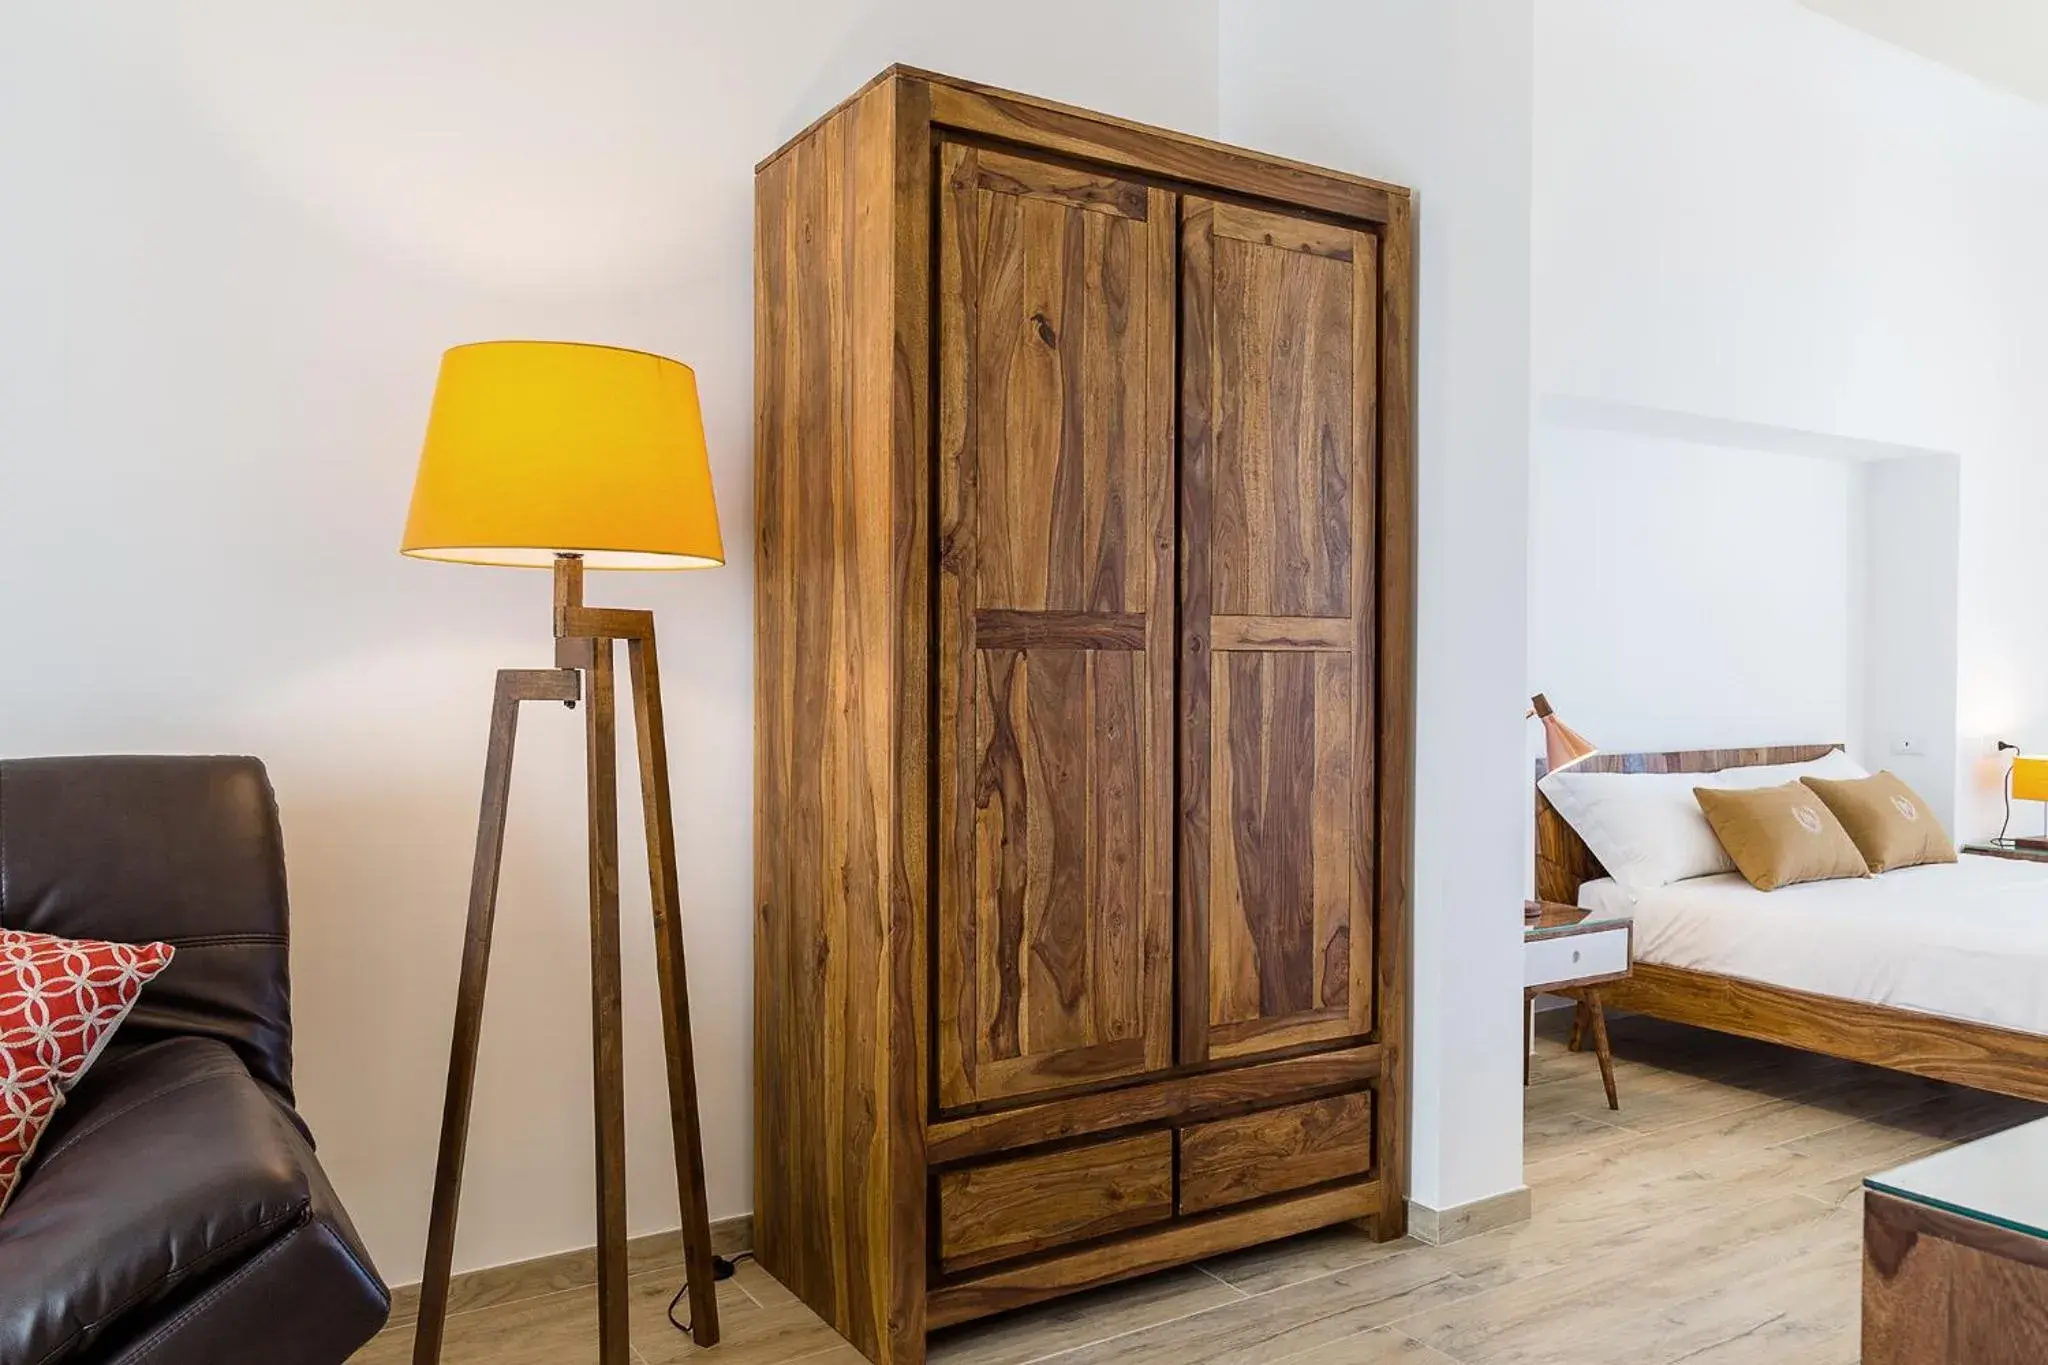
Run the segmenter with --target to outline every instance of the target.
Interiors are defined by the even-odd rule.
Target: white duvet
[[[1590,881],[1580,889],[1581,906],[1634,915],[1636,960],[1736,977],[1754,982],[2048,1036],[2048,864],[1966,855],[1954,864],[1906,868],[1869,878],[1800,884],[1765,893],[1730,872],[1631,893],[1610,878]]]

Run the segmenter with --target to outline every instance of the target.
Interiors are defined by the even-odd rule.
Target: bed
[[[1630,979],[1602,988],[1607,1005],[2031,1100],[2048,1101],[2048,864],[1965,856],[1956,864],[1900,869],[1872,879],[1811,883],[1762,893],[1731,872],[1628,893],[1610,878],[1581,839],[1539,792],[1536,827],[1538,894],[1543,900],[1630,911],[1635,917],[1636,964]],[[1839,745],[1594,755],[1575,769],[1586,772],[1686,773],[1813,760]]]

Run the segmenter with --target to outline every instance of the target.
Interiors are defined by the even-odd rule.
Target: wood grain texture
[[[1374,763],[1376,691],[1371,652],[1356,647],[1375,630],[1374,498],[1369,486],[1377,435],[1378,240],[1370,233],[1344,230],[1345,259],[1328,256],[1336,229],[1304,219],[1189,196],[1182,209],[1182,612],[1182,1059],[1222,1058],[1370,1033],[1374,1025]]]
[[[872,1360],[921,1361],[940,1252],[935,1176],[1094,1139],[1111,1141],[1371,1087],[1376,1114],[1400,1114],[1405,1086],[1407,857],[1412,682],[1381,667],[1412,670],[1411,230],[1407,192],[908,70],[892,69],[763,164],[757,183],[757,1211],[762,1262]],[[1252,987],[1289,1010],[1211,1023],[1207,902],[1213,867],[1176,885],[1176,822],[1206,831],[1216,791],[1184,784],[1217,755],[1230,764],[1227,808],[1279,820],[1271,840],[1218,822],[1237,862],[1228,894],[1267,965]],[[1226,572],[1243,606],[1182,635],[1179,621],[1210,550],[1174,518],[1222,495],[1226,517],[1260,533],[1256,562],[1233,553]],[[1217,317],[1180,309],[1183,196],[1209,203],[1210,314],[1218,252],[1229,287]],[[1405,1144],[1379,1123],[1372,1180],[1340,1202],[1390,1236],[1404,1217]],[[952,1275],[1054,1283],[1090,1273],[1084,1245]],[[1200,1235],[1157,1244],[1191,1256],[1280,1224],[1230,1213],[1199,1216]],[[1234,369],[1208,409],[1186,403],[1221,316]],[[1212,637],[1224,641],[1217,675],[1237,745],[1209,717]],[[1222,488],[1203,438],[1231,442]],[[1095,1245],[1120,1246],[1164,1229],[1124,1230]]]
[[[2048,1101],[2048,1037],[1996,1028],[1650,963],[1637,963],[1629,979],[1601,987],[1608,1005],[1668,1020],[1775,1043],[2025,1099]]]
[[[1064,1254],[1045,1257],[1012,1267],[1001,1267],[931,1290],[928,1312],[930,1324],[936,1329],[1011,1310],[1059,1296],[1106,1285],[1171,1266],[1374,1214],[1383,1201],[1377,1183],[1368,1182],[1175,1221],[1160,1228],[1144,1230]]]
[[[1413,342],[1416,251],[1411,199],[1402,194],[1390,200],[1388,220],[1381,232],[1378,332],[1370,340],[1362,328],[1356,339],[1362,353],[1376,356],[1378,383],[1370,395],[1361,387],[1359,424],[1375,435],[1376,477],[1371,481],[1374,507],[1359,507],[1377,533],[1377,557],[1369,563],[1377,579],[1373,714],[1359,723],[1377,733],[1373,782],[1357,784],[1360,829],[1375,829],[1372,876],[1379,943],[1374,966],[1378,1009],[1375,1037],[1383,1049],[1382,1075],[1375,1090],[1376,1146],[1383,1205],[1370,1224],[1375,1238],[1400,1238],[1406,1231],[1409,1166],[1408,1124],[1411,1071],[1413,788],[1414,782],[1417,480],[1415,467],[1416,379]],[[1369,703],[1365,687],[1354,692],[1361,708]],[[1369,572],[1362,556],[1353,565],[1356,574]]]
[[[917,191],[899,172],[905,150],[925,138],[911,93],[885,81],[827,121],[764,172],[757,185],[756,466],[757,472],[756,1223],[761,1263],[874,1361],[922,1360],[923,1255],[924,1201],[919,1048],[924,867],[921,831],[898,819],[904,772],[922,770],[923,660],[923,411],[914,379],[923,372],[921,267],[907,272]]]
[[[1749,982],[1730,977],[1646,963],[1636,965],[1630,979],[1602,987],[1603,1001],[1620,1008],[2027,1099],[2048,1099],[2048,1037]],[[1574,769],[1599,772],[1708,772],[1733,767],[1809,761],[1840,747],[1834,744],[1628,754],[1596,754]],[[1580,838],[1538,792],[1536,830],[1538,895],[1546,902],[1575,902],[1581,881],[1606,874]]]
[[[627,640],[649,877],[664,1051],[683,1246],[691,1304],[691,1335],[697,1346],[716,1346],[719,1336],[712,1247],[691,1021],[666,736],[655,629],[651,612],[642,631]]]
[[[937,911],[939,1103],[946,1110],[1086,1081],[1160,1070],[1171,1063],[1171,891],[1167,878],[1171,660],[1170,407],[1172,201],[1165,193],[1090,179],[1081,203],[1073,170],[955,144],[942,148],[939,253],[939,887]]]
[[[1354,375],[1354,327],[1371,325],[1356,314],[1353,263],[1290,246],[1289,230],[1321,226],[1280,214],[1256,214],[1269,228],[1263,242],[1226,234],[1218,226],[1224,215],[1251,216],[1253,211],[1191,197],[1186,201],[1184,233],[1209,237],[1208,277],[1202,286],[1212,309],[1209,353],[1188,361],[1210,366],[1214,451],[1211,469],[1212,611],[1216,614],[1351,618],[1352,504],[1355,495],[1353,382],[1373,382]],[[1374,250],[1370,234],[1345,232],[1363,254]]]
[[[1355,623],[1348,619],[1327,618],[1228,615],[1211,615],[1210,620],[1211,647],[1217,652],[1244,651],[1293,651],[1351,653],[1356,646]]]
[[[1147,618],[1143,613],[1115,612],[1079,612],[982,610],[975,613],[973,628],[976,646],[983,650],[1144,650],[1147,642]]]
[[[927,805],[931,788],[932,527],[931,284],[933,198],[929,86],[903,79],[895,83],[891,201],[894,243],[889,388],[892,539],[890,569],[895,651],[891,737],[896,763],[894,850],[889,882],[892,946],[887,965],[891,1019],[881,1044],[888,1049],[889,1103],[884,1110],[889,1178],[887,1196],[869,1207],[884,1229],[878,1239],[888,1260],[886,1364],[921,1361],[926,1330],[929,1203],[923,1129],[932,1107],[929,979],[933,844]],[[880,370],[870,370],[870,383],[886,382]]]
[[[1373,1158],[1370,1093],[1354,1093],[1180,1129],[1177,1136],[1181,1174],[1176,1209],[1182,1214],[1192,1214],[1367,1173]]]
[[[626,1293],[627,1196],[625,1158],[625,1116],[620,933],[616,715],[613,642],[597,641],[585,696],[588,824],[588,867],[592,981],[592,1031],[596,1153],[598,1336],[600,1365],[629,1365],[631,1350]]]
[[[959,188],[973,187],[1027,199],[1042,200],[1072,208],[1102,212],[1126,219],[1145,221],[1150,211],[1149,194],[1145,184],[1116,176],[1039,159],[1030,159],[990,149],[979,149],[963,166]]]
[[[433,1365],[440,1360],[446,1321],[454,1295],[451,1272],[460,1195],[473,1101],[520,706],[526,700],[576,701],[581,695],[581,676],[572,670],[500,670],[496,678],[448,1072],[412,1358],[416,1365]]]
[[[1218,237],[1349,263],[1354,259],[1359,245],[1357,232],[1348,227],[1290,214],[1272,212],[1230,202],[1218,202],[1212,205],[1212,230]]]
[[[1173,1135],[1157,1132],[1039,1155],[979,1165],[943,1174],[937,1178],[941,1269],[950,1273],[1075,1242],[1099,1238],[1172,1216],[1174,1199]]]
[[[1405,200],[1406,191],[1366,179],[1251,152],[1183,134],[1134,124],[1032,97],[920,71],[915,76],[929,81],[934,121],[946,127],[1036,147],[1145,176],[1227,189],[1372,223],[1386,222],[1395,199]]]
[[[1368,1046],[1333,1052],[1312,1053],[1276,1061],[1177,1076],[1167,1080],[1061,1097],[1047,1102],[994,1113],[940,1121],[928,1133],[928,1158],[937,1164],[1115,1130],[1172,1121],[1191,1121],[1217,1117],[1243,1109],[1331,1091],[1353,1089],[1379,1078],[1380,1048]]]
[[[1868,1365],[2032,1365],[2048,1357],[2048,1243],[1875,1191],[1866,1191],[1864,1205],[1862,1360]]]

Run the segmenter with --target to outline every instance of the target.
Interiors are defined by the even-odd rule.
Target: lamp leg
[[[597,1160],[599,1348],[600,1365],[628,1365],[631,1355],[627,1275],[624,1099],[619,911],[617,774],[613,641],[596,639],[590,664],[586,713],[596,1156]]]
[[[575,701],[580,690],[579,674],[570,670],[501,670],[497,675],[479,819],[439,1151],[413,1356],[414,1365],[436,1365],[440,1357],[447,1312],[455,1229],[473,1093],[520,702],[531,700]]]
[[[684,957],[672,808],[655,639],[651,620],[644,633],[629,640],[628,647],[648,856],[673,1139],[690,1306],[691,1336],[698,1347],[711,1347],[720,1340]]]

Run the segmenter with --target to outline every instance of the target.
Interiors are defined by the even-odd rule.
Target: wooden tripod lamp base
[[[717,565],[723,561],[693,373],[684,365],[645,353],[567,343],[497,342],[454,348],[444,358],[402,550],[417,557],[554,569],[555,668],[500,671],[497,676],[414,1353],[414,1365],[437,1365],[446,1323],[457,1213],[470,1119],[520,706],[532,700],[585,705],[596,1150],[598,1334],[600,1365],[629,1365],[629,1337],[618,853],[616,644],[626,645],[635,724],[692,1339],[702,1348],[717,1343],[719,1332],[681,929],[673,818],[653,613],[585,605],[585,568],[685,568]]]

